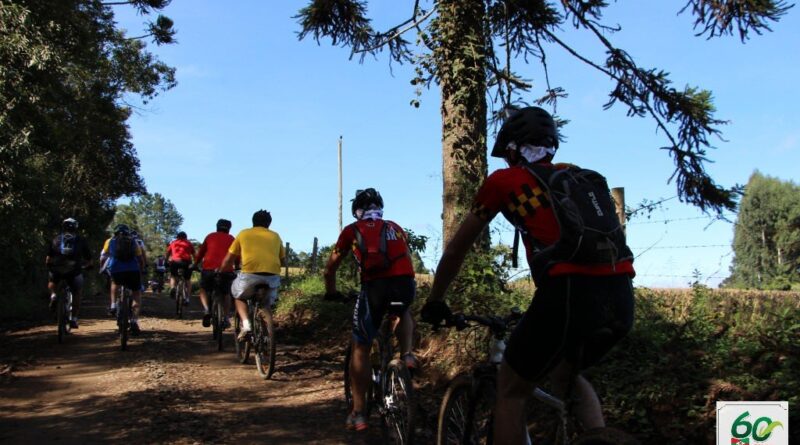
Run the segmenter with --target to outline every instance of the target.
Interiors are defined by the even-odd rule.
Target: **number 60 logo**
[[[779,421],[774,421],[768,417],[759,417],[751,423],[746,419],[751,416],[749,411],[746,411],[735,419],[731,427],[731,434],[734,438],[743,439],[751,437],[757,441],[765,441],[770,437],[774,429],[778,427],[784,428],[784,425]]]

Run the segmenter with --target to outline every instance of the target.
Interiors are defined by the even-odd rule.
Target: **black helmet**
[[[117,224],[119,225],[115,226],[114,231],[113,230],[114,235],[123,234],[129,234],[130,230],[128,226],[124,224]]]
[[[379,192],[372,188],[368,188],[363,190],[357,190],[352,201],[351,211],[354,218],[358,218],[355,211],[358,209],[366,210],[370,205],[374,205],[382,209],[384,205],[383,200]]]
[[[271,225],[272,219],[270,212],[263,210],[256,211],[253,215],[252,220],[253,227],[258,227],[256,226],[267,228]]]
[[[179,239],[187,239],[187,235],[184,231],[180,231],[179,233],[178,231],[176,238]]]
[[[77,230],[78,226],[78,221],[73,218],[70,217],[62,221],[62,230],[66,232],[74,232]]]
[[[216,227],[217,231],[228,232],[230,229],[232,225],[231,221],[224,219],[219,219],[216,224]]]
[[[506,148],[511,141],[518,144],[529,143],[550,147],[558,148],[559,142],[557,128],[554,119],[546,110],[538,107],[525,107],[514,112],[504,122],[499,132],[491,153],[493,157],[504,157]]]

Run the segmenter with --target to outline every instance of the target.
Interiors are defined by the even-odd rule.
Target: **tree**
[[[735,227],[733,248],[734,252],[731,268],[732,276],[725,282],[732,286],[765,289],[788,289],[792,283],[800,282],[798,271],[800,267],[800,186],[794,183],[763,175],[757,171],[751,176],[745,189]]]
[[[143,194],[131,200],[130,204],[118,204],[114,218],[109,227],[111,229],[118,224],[125,224],[139,233],[145,242],[146,249],[148,258],[154,258],[158,255],[164,253],[167,245],[175,236],[183,221],[183,217],[171,201],[165,198],[159,193],[153,194]]]
[[[709,136],[720,136],[719,126],[726,122],[715,118],[710,92],[693,87],[675,89],[665,71],[640,67],[627,52],[614,46],[608,38],[617,28],[604,24],[602,15],[609,2],[602,0],[525,1],[521,0],[431,0],[432,7],[426,10],[415,0],[408,20],[384,32],[374,30],[367,15],[367,0],[312,0],[296,15],[301,25],[300,39],[310,35],[318,42],[327,36],[334,45],[351,47],[351,56],[363,57],[388,51],[391,61],[415,63],[418,76],[411,83],[425,85],[438,84],[441,90],[443,173],[443,237],[449,240],[462,216],[467,210],[475,188],[486,176],[487,101],[500,104],[492,119],[498,119],[509,105],[525,103],[520,94],[531,92],[531,83],[512,72],[511,63],[519,58],[539,60],[547,73],[546,54],[552,48],[565,51],[616,82],[605,108],[620,104],[628,108],[628,116],[650,116],[667,140],[666,148],[675,162],[674,177],[679,199],[718,214],[735,208],[738,189],[718,186],[705,171],[706,150],[711,147]],[[694,17],[698,34],[710,38],[737,33],[742,41],[765,31],[792,7],[781,0],[688,0],[679,12],[689,11]],[[607,58],[603,62],[594,61],[568,46],[561,37],[570,28],[575,32],[587,32],[594,36],[606,50]],[[545,92],[533,102],[553,105],[567,92],[552,86],[547,75]],[[403,37],[410,30],[416,31],[421,50]]]
[[[0,235],[0,258],[12,280],[5,283],[12,290],[22,283],[34,283],[40,270],[42,241],[58,229],[61,220],[68,216],[77,217],[93,248],[98,248],[105,228],[112,217],[116,198],[144,192],[144,183],[138,173],[139,165],[126,122],[131,113],[129,102],[137,97],[146,102],[175,85],[174,69],[156,60],[147,50],[142,38],[151,38],[157,44],[173,42],[172,21],[162,15],[149,25],[143,37],[130,37],[116,27],[112,5],[129,4],[143,14],[160,10],[170,2],[165,0],[138,0],[105,3],[93,0],[2,0],[0,6],[0,95],[0,171],[0,218],[7,223]]]

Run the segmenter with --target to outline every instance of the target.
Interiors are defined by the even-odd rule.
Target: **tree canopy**
[[[113,222],[108,226],[111,230],[118,224],[126,224],[132,229],[137,231],[144,241],[148,258],[153,258],[165,252],[167,244],[175,237],[184,219],[172,202],[159,193],[153,194],[143,194],[131,200],[130,204],[117,204]]]
[[[139,164],[126,121],[132,112],[132,106],[126,102],[137,97],[146,102],[175,85],[174,69],[157,60],[146,48],[145,38],[159,44],[173,42],[172,21],[160,15],[140,36],[130,36],[116,26],[112,5],[130,5],[143,15],[158,11],[170,3],[165,0],[136,0],[106,3],[94,0],[1,0],[0,8],[0,100],[4,105],[0,111],[0,216],[7,224],[0,237],[0,258],[11,277],[20,278],[38,267],[43,238],[51,236],[65,217],[74,217],[81,221],[81,230],[97,243],[113,214],[115,199],[143,192],[146,188],[138,172]]]
[[[520,0],[439,0],[408,2],[410,19],[383,32],[373,28],[366,0],[312,0],[296,15],[301,27],[299,38],[312,37],[318,42],[328,37],[332,44],[351,48],[351,55],[363,61],[366,56],[387,52],[391,61],[415,64],[417,77],[411,82],[420,85],[438,84],[442,91],[444,207],[444,233],[446,241],[452,232],[453,224],[466,209],[475,185],[486,175],[486,147],[487,103],[495,104],[493,119],[500,119],[506,107],[523,104],[553,105],[568,93],[553,84],[547,72],[547,54],[551,51],[564,51],[611,79],[614,84],[605,107],[623,106],[629,116],[650,117],[667,143],[662,148],[671,155],[676,168],[669,180],[674,178],[679,198],[708,212],[720,214],[736,207],[739,189],[718,185],[705,170],[708,149],[712,148],[712,137],[719,137],[725,121],[716,117],[710,91],[693,86],[675,87],[665,70],[640,66],[628,52],[614,45],[610,36],[621,28],[604,22],[603,13],[610,4],[605,0],[524,1]],[[793,5],[780,0],[687,0],[676,12],[693,16],[697,36],[711,38],[734,35],[744,42],[753,35],[768,31]],[[563,36],[571,32],[588,32],[605,50],[606,60],[593,60],[569,46]],[[511,65],[520,61],[537,60],[545,70],[544,90],[533,96],[532,83],[515,72]],[[418,38],[413,42],[405,36],[411,30]]]
[[[764,175],[756,171],[750,178],[744,192],[735,226],[734,241],[734,256],[731,268],[732,275],[726,282],[729,286],[766,289],[788,289],[794,283],[800,283],[800,186],[790,181],[784,181]]]

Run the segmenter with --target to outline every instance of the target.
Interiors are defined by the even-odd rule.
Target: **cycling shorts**
[[[141,273],[137,270],[133,271],[124,271],[112,273],[112,279],[115,284],[123,286],[131,290],[140,290],[142,286],[141,277]]]
[[[59,274],[51,271],[47,273],[49,282],[58,283],[62,280],[65,281],[70,288],[73,293],[77,293],[81,291],[83,286],[83,276],[81,272],[74,273],[70,274]]]
[[[171,261],[170,264],[170,275],[177,278],[179,269],[183,269],[183,279],[189,280],[191,276],[192,272],[190,269],[191,263],[188,261]]]
[[[510,336],[504,356],[505,360],[520,376],[533,383],[539,383],[563,359],[583,370],[595,364],[621,339],[630,331],[633,323],[634,299],[630,276],[626,275],[601,276],[564,275],[545,279],[536,290],[534,297],[528,309]],[[596,336],[600,329],[607,329],[604,335]]]
[[[231,285],[236,275],[232,273],[223,273],[219,274],[219,278],[215,279],[216,273],[212,270],[205,270],[201,272],[200,287],[208,293],[215,291],[221,295],[227,295],[231,293]]]
[[[370,344],[377,334],[384,317],[387,313],[396,316],[403,316],[414,300],[416,291],[416,284],[414,278],[409,276],[396,276],[376,279],[362,283],[362,287],[354,308],[353,319],[353,337],[356,342],[362,344]]]
[[[278,294],[278,288],[280,285],[280,276],[272,274],[264,274],[244,273],[240,272],[231,284],[231,295],[236,299],[247,298],[255,293],[255,287],[262,284],[267,286],[267,297],[269,298],[270,306],[274,305]]]

